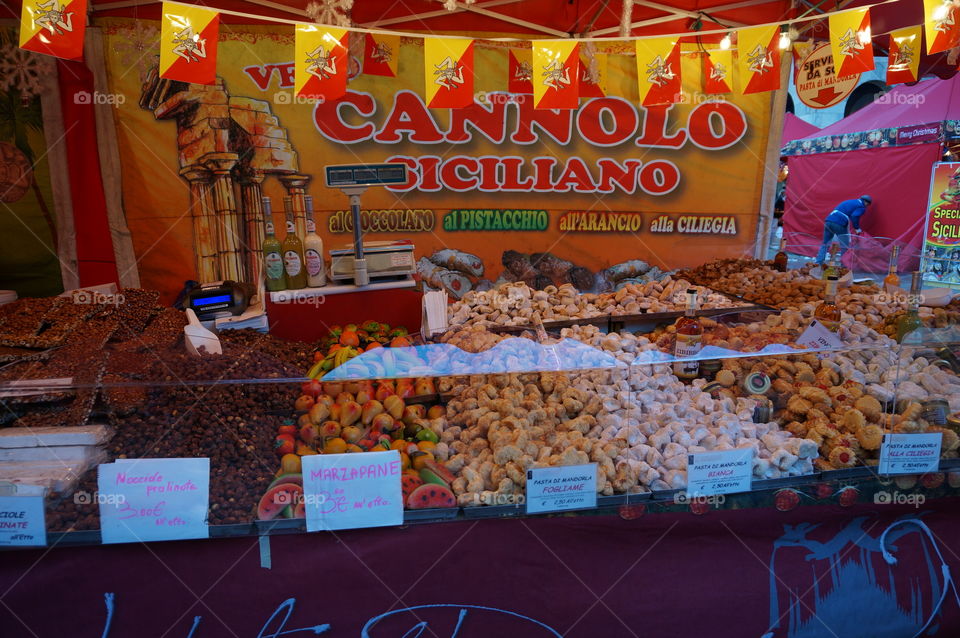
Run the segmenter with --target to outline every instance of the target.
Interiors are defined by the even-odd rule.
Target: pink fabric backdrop
[[[811,136],[821,130],[814,125],[809,123],[789,112],[785,114],[781,144],[782,146],[787,144],[792,141]]]
[[[790,252],[811,256],[815,255],[822,240],[825,218],[839,202],[866,194],[872,195],[873,203],[861,220],[864,235],[852,237],[851,250],[845,255],[844,264],[858,271],[881,272],[886,269],[890,247],[895,243],[901,245],[900,272],[918,268],[926,214],[932,165],[940,159],[940,144],[932,143],[898,147],[880,148],[790,157],[784,220],[784,232]]]

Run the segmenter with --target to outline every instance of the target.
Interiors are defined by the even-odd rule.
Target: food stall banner
[[[932,285],[960,287],[960,162],[936,163],[932,168],[921,264],[924,282]]]
[[[163,3],[162,8],[163,13],[160,40],[160,58],[159,62],[160,76],[165,79],[202,84],[212,84],[216,81],[219,22],[219,13],[213,10],[172,3]]]
[[[874,64],[869,9],[863,9],[830,13],[829,18],[829,31],[832,54],[837,77],[842,78],[873,70]]]
[[[61,58],[72,59],[82,58],[86,24],[87,0],[69,0],[65,3],[53,2],[45,2],[41,0],[23,0],[21,13],[19,43],[20,48]]]
[[[917,82],[918,78],[919,64],[921,52],[921,42],[922,34],[920,25],[897,30],[890,33],[889,42],[888,64],[886,78],[886,84],[891,85],[901,83]]]
[[[347,196],[323,185],[325,165],[399,163],[410,168],[406,184],[370,189],[363,195],[361,221],[366,241],[413,241],[416,269],[431,288],[445,288],[454,298],[507,280],[541,286],[571,283],[584,290],[607,289],[660,268],[690,267],[712,257],[737,257],[750,252],[755,238],[770,117],[770,95],[704,96],[699,55],[677,55],[683,99],[677,104],[639,108],[634,43],[597,44],[596,55],[607,55],[607,96],[581,99],[575,109],[534,109],[532,94],[507,92],[510,43],[462,41],[461,51],[474,50],[477,77],[465,108],[429,108],[423,69],[436,70],[448,56],[426,62],[423,38],[401,38],[397,78],[360,74],[361,62],[352,58],[346,94],[337,101],[295,95],[294,30],[271,26],[238,26],[221,33],[218,84],[203,86],[161,82],[144,61],[145,83],[122,52],[138,23],[117,18],[103,22],[108,89],[127,98],[116,102],[114,113],[122,168],[123,203],[144,286],[161,289],[170,301],[188,279],[216,281],[236,272],[242,281],[262,259],[258,246],[263,232],[261,196],[270,196],[277,229],[281,227],[285,196],[299,223],[305,193],[313,196],[318,231],[328,251],[351,245],[353,225]],[[464,58],[455,50],[449,60]]]
[[[780,30],[779,25],[767,25],[741,29],[737,33],[737,50],[741,90],[745,94],[777,90],[780,86],[780,67],[782,59],[782,52],[778,45]]]
[[[325,100],[337,100],[346,93],[349,58],[348,53],[348,44],[349,32],[344,29],[315,25],[301,24],[296,26],[295,45],[296,64],[295,79],[296,95],[309,98],[321,98]]]

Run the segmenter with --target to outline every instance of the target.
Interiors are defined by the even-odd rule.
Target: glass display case
[[[836,333],[810,322],[826,285],[801,271],[775,272],[764,262],[727,261],[710,263],[694,271],[593,295],[550,287],[539,292],[519,283],[470,294],[449,309],[450,328],[424,339],[373,319],[332,329],[316,344],[288,342],[252,331],[221,331],[222,355],[189,355],[183,343],[183,313],[157,307],[156,294],[128,289],[113,299],[22,300],[0,308],[1,355],[0,484],[6,495],[43,496],[49,543],[100,543],[100,511],[118,500],[97,478],[100,465],[166,458],[209,459],[209,536],[230,536],[305,529],[303,468],[309,456],[396,451],[405,523],[526,515],[529,471],[578,465],[595,468],[594,500],[582,512],[618,511],[627,518],[644,512],[773,506],[781,510],[820,503],[889,502],[952,495],[960,485],[960,379],[954,347],[960,342],[953,308],[903,307],[899,315],[917,314],[919,327],[895,342],[897,318],[874,287],[854,284],[836,294],[843,316]],[[733,490],[690,480],[702,459],[724,451],[747,461],[748,477]],[[924,443],[893,464],[880,466],[889,435],[924,435]],[[939,448],[931,453],[924,445],[935,438]]]

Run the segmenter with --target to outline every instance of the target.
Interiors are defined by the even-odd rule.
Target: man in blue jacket
[[[831,241],[836,237],[841,246],[841,254],[847,250],[849,243],[848,225],[851,225],[857,234],[861,234],[860,219],[865,213],[867,208],[872,202],[872,198],[868,195],[864,195],[859,198],[841,202],[827,217],[825,221],[823,242],[818,253],[816,260],[818,264],[823,264]]]

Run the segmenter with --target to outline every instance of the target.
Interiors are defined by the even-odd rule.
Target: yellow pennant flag
[[[892,31],[889,37],[889,51],[886,83],[890,85],[901,83],[916,82],[918,78],[919,65],[921,50],[921,27],[920,25]]]
[[[636,40],[635,44],[640,102],[641,106],[649,106],[676,103],[682,101],[680,58],[680,48],[679,41],[671,36],[661,38],[647,38]]]
[[[364,74],[388,77],[396,77],[398,73],[398,65],[401,39],[399,35],[377,34],[366,33],[365,38],[363,69]]]
[[[297,24],[295,34],[295,95],[313,98],[322,98],[329,101],[337,100],[346,93],[349,60],[348,43],[349,32],[345,29],[313,24]]]
[[[580,60],[580,74],[579,93],[580,97],[605,97],[607,94],[608,54],[596,53],[590,58],[581,49]]]
[[[709,50],[704,58],[703,94],[723,94],[733,92],[733,50]]]
[[[874,66],[869,10],[865,8],[857,10],[846,11],[829,14],[829,35],[836,77],[842,78],[868,71],[873,70]]]
[[[76,59],[82,57],[87,13],[87,0],[65,0],[61,2],[49,2],[42,0],[23,0],[21,16],[19,46],[25,49],[65,59]]]
[[[579,101],[579,49],[578,42],[574,40],[552,40],[548,41],[534,41],[532,45],[534,109],[570,109],[577,108]]]
[[[425,92],[428,108],[462,108],[474,103],[474,83],[473,40],[458,38],[436,38],[426,37],[424,43]]]
[[[960,43],[960,8],[954,5],[953,0],[924,0],[925,32],[927,52],[930,55],[952,49]]]
[[[739,76],[742,93],[746,94],[777,90],[780,85],[780,75],[781,53],[778,44],[780,30],[778,24],[740,29],[737,33],[738,40],[737,49]]]
[[[190,83],[205,84],[213,84],[216,80],[216,59],[219,23],[219,15],[217,11],[198,7],[172,3],[163,3],[160,45],[160,59],[159,68],[161,77]]]

